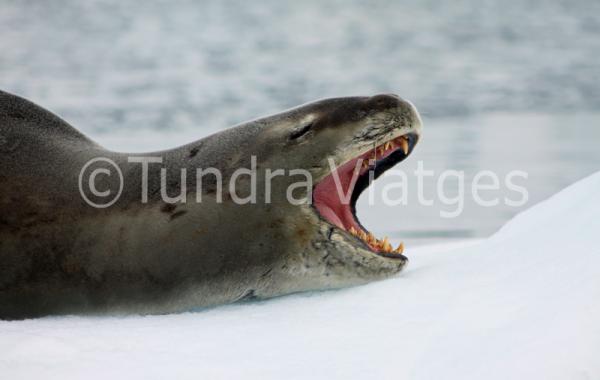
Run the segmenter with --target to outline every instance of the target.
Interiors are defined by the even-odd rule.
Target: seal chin
[[[406,261],[408,259],[403,255],[404,247],[402,243],[394,249],[386,238],[378,239],[361,224],[356,215],[356,203],[361,193],[377,178],[386,171],[410,155],[419,139],[419,135],[413,131],[387,141],[364,153],[359,155],[339,166],[333,172],[322,179],[313,189],[313,204],[319,215],[335,228],[344,231],[353,244],[365,249],[376,255],[394,260]]]

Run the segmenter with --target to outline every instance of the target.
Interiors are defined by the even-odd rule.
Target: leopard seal
[[[175,149],[141,154],[108,151],[52,113],[20,97],[0,91],[0,319],[16,319],[66,314],[159,314],[179,312],[250,299],[261,299],[302,291],[339,288],[385,278],[400,272],[407,262],[401,248],[394,251],[386,241],[376,239],[357,221],[354,206],[359,194],[379,175],[411,153],[421,134],[422,122],[414,105],[393,94],[323,99],[281,113],[244,123]],[[225,185],[219,186],[218,175],[193,176],[200,167],[218,169],[225,184],[240,167],[257,174],[258,189],[267,183],[263,169],[291,171],[300,168],[313,176],[310,186],[293,188],[294,198],[305,202],[290,202],[288,190],[299,178],[281,175],[273,179],[268,203],[261,194],[255,202],[234,202],[252,192],[249,176],[238,176],[236,195]],[[108,207],[92,207],[82,195],[81,185],[93,181],[96,191],[87,198],[96,201],[111,190],[120,196]],[[111,162],[120,175],[102,169],[81,180],[82,167],[97,158]],[[150,156],[152,163],[139,163]],[[336,183],[344,192],[334,191]]]

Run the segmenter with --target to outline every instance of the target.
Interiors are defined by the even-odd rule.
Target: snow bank
[[[3,378],[107,379],[113,376],[150,379],[169,378],[209,379],[222,378],[355,378],[428,379],[600,379],[600,173],[597,173],[517,217],[491,238],[478,244],[447,250],[437,247],[410,251],[411,266],[399,277],[370,285],[337,291],[295,295],[268,301],[227,306],[202,312],[163,316],[115,318],[90,318],[70,317],[0,323],[0,373]]]

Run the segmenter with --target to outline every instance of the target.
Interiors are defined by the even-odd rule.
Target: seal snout
[[[414,133],[419,134],[422,127],[422,121],[419,113],[413,103],[395,94],[378,94],[366,99],[365,105],[369,110],[370,112],[394,115],[397,118],[403,121],[397,126],[408,126],[412,128]]]
[[[404,99],[396,94],[391,93],[387,94],[378,94],[368,98],[367,102],[373,107],[379,110],[383,110],[393,108],[398,108],[415,109],[414,105],[409,101]]]

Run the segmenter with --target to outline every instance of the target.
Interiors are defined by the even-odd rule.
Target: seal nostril
[[[294,140],[299,138],[309,132],[313,125],[312,123],[311,123],[295,130],[291,133],[289,138],[290,140]]]

